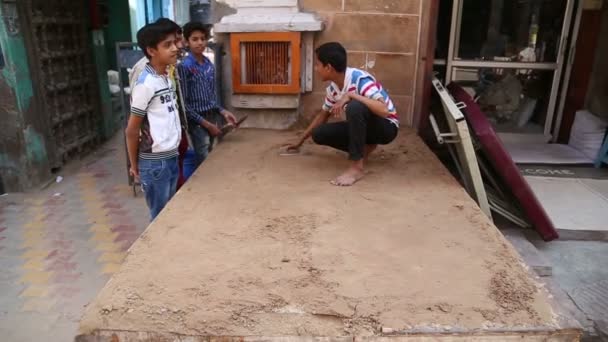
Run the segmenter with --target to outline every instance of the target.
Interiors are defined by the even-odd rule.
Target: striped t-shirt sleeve
[[[370,77],[365,77],[360,79],[357,88],[357,93],[370,99],[386,101],[379,85],[375,80]]]
[[[328,86],[322,109],[328,113],[336,102],[336,98],[337,93],[333,90],[331,86],[329,88]]]
[[[134,89],[132,90],[131,101],[131,114],[142,117],[146,116],[149,104],[154,96],[154,89],[147,86],[143,83],[140,83],[135,85]]]

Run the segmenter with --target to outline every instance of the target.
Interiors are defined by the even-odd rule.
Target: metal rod
[[[486,181],[490,183],[490,184],[493,188],[494,191],[498,192],[499,196],[504,198],[505,196],[504,192],[501,189],[499,184],[496,180],[495,178],[490,171],[486,163],[483,158],[478,158],[478,163],[481,171],[485,176]]]
[[[570,79],[573,65],[576,53],[576,46],[578,39],[580,26],[582,18],[583,4],[579,1],[576,13],[576,17],[574,26],[572,39],[570,43],[569,53],[563,83],[562,82],[560,101],[557,112],[557,117],[555,121],[553,133],[553,141],[555,142],[559,137],[559,131],[560,133],[563,118],[565,103],[569,86]]]
[[[513,214],[506,209],[495,205],[491,203],[491,209],[502,216],[506,219],[522,228],[529,228],[531,227],[529,223]]]
[[[502,216],[506,219],[522,228],[529,228],[530,226],[527,222],[514,215],[505,209],[495,205],[490,199],[490,207],[493,211]]]
[[[457,0],[454,2],[458,4],[457,18],[456,29],[455,39],[454,54],[454,59],[456,59],[460,58],[459,55],[459,50],[461,37],[462,21],[463,12],[464,0]]]
[[[544,132],[545,136],[549,136],[551,133],[551,129],[553,125],[553,121],[559,88],[563,67],[569,36],[570,25],[572,18],[574,0],[568,0],[567,7],[562,28],[561,37],[559,46],[557,63],[558,67],[555,71],[547,113]],[[551,137],[554,142],[556,137]]]
[[[522,214],[516,209],[507,202],[497,197],[495,193],[489,192],[488,197],[492,210],[493,210],[512,222],[523,228],[527,228],[531,226],[528,222],[521,218]]]
[[[447,61],[447,65],[445,79],[445,83],[448,84],[452,81],[452,69],[453,65],[452,64],[454,60],[454,53],[457,27],[457,23],[458,11],[460,0],[454,0],[452,8],[452,14],[449,43]]]
[[[545,70],[555,70],[559,67],[558,63],[536,63],[514,62],[485,61],[478,60],[455,60],[450,64],[454,67],[484,68],[493,68],[516,69],[522,69]]]
[[[435,77],[432,82],[434,86],[442,101],[442,105],[447,114],[451,116],[456,122],[458,122],[464,119],[464,116],[460,110],[453,101],[451,96],[443,86],[440,81]]]
[[[433,114],[431,113],[429,116],[429,120],[431,124],[433,130],[435,134],[437,141],[439,144],[443,144],[445,142],[444,141],[443,137],[442,137],[438,126],[435,118]]]

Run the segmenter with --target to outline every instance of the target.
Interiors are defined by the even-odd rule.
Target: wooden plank
[[[581,334],[578,330],[568,330],[549,332],[534,332],[528,331],[516,332],[510,331],[490,333],[420,333],[408,335],[397,335],[377,337],[353,337],[349,336],[341,337],[276,336],[196,336],[192,335],[188,336],[171,333],[143,332],[103,330],[89,335],[79,335],[74,342],[137,342],[141,341],[170,342],[186,341],[191,342],[519,342],[523,340],[530,342],[578,342]]]
[[[240,86],[242,78],[241,74],[242,66],[242,59],[243,57],[241,53],[241,42],[236,35],[230,35],[231,52],[232,70],[232,83],[233,89],[236,89]]]

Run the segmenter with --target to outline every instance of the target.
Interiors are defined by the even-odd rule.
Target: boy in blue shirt
[[[178,165],[178,148],[181,138],[181,126],[178,110],[178,103],[175,86],[168,72],[168,67],[176,63],[179,51],[176,45],[178,41],[175,30],[170,25],[150,24],[142,28],[137,35],[138,44],[145,54],[149,61],[137,79],[131,95],[131,114],[125,131],[131,175],[141,183],[152,220],[158,215],[175,193],[179,174]]]
[[[177,66],[184,94],[184,99],[188,121],[189,131],[197,158],[197,167],[205,160],[213,143],[214,138],[222,135],[222,116],[229,125],[237,126],[236,117],[229,111],[220,107],[216,96],[215,77],[215,68],[212,62],[203,54],[206,48],[210,33],[210,26],[197,22],[190,22],[183,27],[183,34],[189,49],[189,55]]]

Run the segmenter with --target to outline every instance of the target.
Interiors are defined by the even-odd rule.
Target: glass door
[[[443,74],[445,83],[458,82],[475,98],[498,132],[536,134],[550,140],[561,76],[575,0],[441,0],[437,32],[436,70]],[[447,18],[448,11],[452,16]]]
[[[146,16],[146,23],[151,23],[162,17],[174,20],[174,9],[173,0],[145,0]]]

